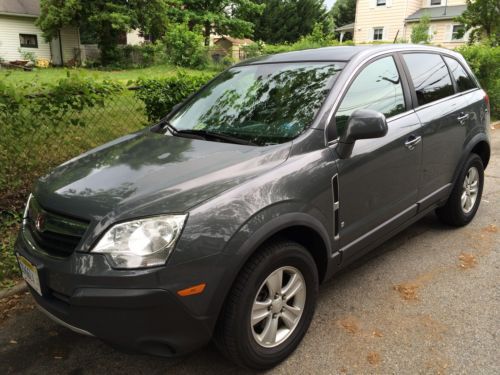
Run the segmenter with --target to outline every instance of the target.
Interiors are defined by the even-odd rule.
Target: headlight
[[[182,230],[187,215],[167,215],[135,220],[114,225],[105,234],[91,252],[106,254],[116,268],[135,268],[155,266],[164,264],[172,251],[177,240]]]

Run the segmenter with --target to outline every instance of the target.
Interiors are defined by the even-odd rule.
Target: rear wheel
[[[476,154],[471,154],[468,159],[454,187],[446,204],[442,207],[436,210],[437,215],[444,223],[455,226],[463,226],[469,223],[475,215],[479,206],[482,194],[484,179],[484,169],[482,159]]]
[[[262,370],[272,368],[289,356],[296,348],[307,331],[313,315],[318,291],[318,277],[316,264],[308,251],[298,243],[287,241],[278,241],[267,245],[248,261],[235,283],[228,297],[219,322],[215,338],[217,345],[228,358],[240,365],[257,370]]]

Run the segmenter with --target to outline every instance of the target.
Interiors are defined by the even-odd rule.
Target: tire
[[[301,245],[291,241],[281,240],[267,243],[248,261],[238,276],[226,300],[214,337],[216,345],[223,354],[238,365],[255,370],[264,370],[272,368],[288,357],[297,347],[308,329],[314,313],[318,291],[318,271],[314,260],[309,252]],[[280,293],[284,291],[284,302],[271,293],[270,285],[280,285],[273,283],[279,273],[283,274]],[[269,311],[258,309],[253,316],[266,315],[264,319],[254,325],[251,324],[252,310],[257,300],[264,304]],[[288,320],[290,328],[284,322],[292,308],[283,305],[293,306],[293,309],[303,304],[302,311],[293,324]],[[293,279],[299,285],[298,281],[303,282],[302,286],[293,296],[286,300],[287,286],[296,285],[289,282]],[[267,336],[264,332],[273,332],[271,327],[273,322],[278,322],[278,332],[273,343],[272,333]],[[273,301],[269,306],[267,301]],[[267,327],[272,330],[266,331]]]
[[[444,206],[437,209],[436,213],[440,220],[446,224],[457,227],[465,226],[473,219],[479,206],[482,195],[484,180],[484,167],[481,158],[476,154],[472,153],[467,160],[457,180],[448,200]],[[468,182],[467,178],[473,179],[471,174],[474,169],[477,173],[476,179],[477,181],[477,186],[474,190],[473,185],[469,185],[468,191],[466,187]],[[463,195],[471,197],[472,191],[476,191],[474,200],[463,202]]]

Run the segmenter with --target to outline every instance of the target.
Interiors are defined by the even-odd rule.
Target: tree
[[[428,44],[430,41],[429,29],[430,23],[430,15],[423,15],[415,26],[412,27],[411,36],[411,43],[421,43]]]
[[[255,24],[253,36],[255,40],[261,40],[268,43],[279,43],[288,42],[293,43],[302,37],[311,33],[316,23],[321,23],[324,32],[331,32],[331,25],[328,21],[327,13],[322,0],[256,0],[258,4],[266,7],[261,15],[253,15],[243,14],[242,17],[246,20]]]
[[[49,40],[57,36],[60,29],[65,25],[74,25],[83,29],[86,37],[95,39],[101,52],[101,62],[104,66],[117,60],[118,51],[117,47],[122,35],[131,29],[139,28],[143,33],[151,35],[153,39],[163,36],[166,30],[167,11],[173,0],[41,0],[41,13],[37,23],[44,33],[44,37]]]
[[[205,45],[209,45],[211,32],[214,32],[221,35],[230,35],[236,37],[244,37],[251,36],[254,28],[253,23],[241,18],[241,14],[256,16],[262,12],[263,6],[258,4],[252,0],[184,0],[170,10],[178,23],[187,22],[191,31],[201,28],[204,37]]]
[[[500,38],[499,20],[500,18],[500,4],[498,0],[467,0],[467,8],[462,15],[456,18],[457,21],[464,25],[464,31],[472,30],[470,34],[470,40],[472,41],[479,40],[485,37],[489,39],[493,45],[497,45]]]
[[[356,4],[356,0],[337,0],[330,11],[331,16],[335,27],[340,27],[355,22]]]

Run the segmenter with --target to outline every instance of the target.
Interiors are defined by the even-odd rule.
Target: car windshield
[[[336,62],[301,62],[297,63],[264,64],[235,67],[222,73],[197,94],[169,119],[169,123],[179,131],[207,132],[234,137],[259,145],[266,145],[286,142],[298,136],[310,125],[331,87],[336,76],[345,64]]]

